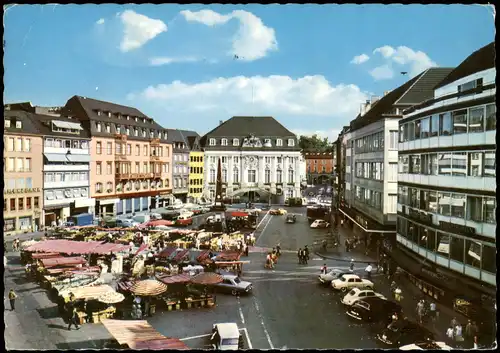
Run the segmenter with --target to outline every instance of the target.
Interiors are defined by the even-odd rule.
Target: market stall
[[[157,296],[167,291],[167,285],[155,279],[148,279],[135,282],[130,289],[130,292],[139,297],[144,298],[144,308],[143,312],[147,315],[152,316],[156,311],[156,304],[151,301]]]
[[[181,304],[186,296],[187,290],[187,286],[190,282],[190,276],[187,274],[177,274],[179,275],[167,276],[161,276],[157,277],[158,281],[159,281],[167,285],[167,290],[160,298],[166,307],[169,312],[174,309],[178,310],[181,308]]]
[[[103,325],[120,345],[125,345],[132,349],[144,349],[161,350],[168,349],[185,350],[190,348],[178,339],[165,337],[157,331],[145,320],[108,320],[102,320]]]
[[[191,283],[197,285],[201,286],[202,290],[202,295],[198,298],[194,297],[190,297],[186,298],[187,309],[193,306],[211,306],[215,305],[215,295],[213,290],[209,290],[212,285],[220,283],[223,281],[223,277],[221,275],[211,272],[205,272],[197,275],[191,278]]]
[[[69,255],[74,254],[97,254],[104,255],[106,254],[124,252],[129,250],[130,246],[126,245],[111,243],[104,243],[96,241],[76,241],[60,239],[53,240],[48,240],[36,243],[26,248],[25,251],[30,252],[39,252],[67,254]]]

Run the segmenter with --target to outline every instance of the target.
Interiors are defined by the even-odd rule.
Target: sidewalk
[[[367,256],[365,253],[365,247],[363,242],[349,252],[345,252],[344,242],[347,237],[352,238],[354,235],[345,227],[339,227],[339,233],[340,243],[337,248],[327,247],[327,252],[316,252],[316,254],[325,258],[330,259],[349,261],[354,258],[355,266],[355,273],[365,272],[360,268],[370,262],[376,270],[377,254],[372,252]],[[425,299],[428,304],[432,299],[423,293],[402,274],[398,274],[394,279],[402,291],[403,298],[400,303],[406,316],[413,321],[417,321],[416,309],[416,305],[420,299]],[[430,321],[424,324],[430,331],[434,333],[436,340],[446,342],[447,340],[445,333],[451,322],[454,317],[461,323],[464,333],[468,318],[446,306],[436,303],[437,310],[439,313],[439,317],[434,324]],[[388,298],[394,298],[390,290],[390,285],[393,279],[390,279],[374,271],[372,277],[376,290]]]

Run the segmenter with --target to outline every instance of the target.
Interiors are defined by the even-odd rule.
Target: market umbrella
[[[167,285],[163,284],[163,283],[153,279],[146,279],[148,280],[143,280],[135,283],[130,289],[133,294],[141,296],[153,296],[158,295],[164,293],[167,289]]]
[[[191,280],[192,283],[196,284],[209,285],[221,283],[223,281],[223,277],[220,275],[216,273],[210,272],[205,272],[194,276]]]
[[[126,298],[123,294],[116,292],[108,292],[99,296],[97,300],[102,303],[109,304],[115,304],[121,302]]]

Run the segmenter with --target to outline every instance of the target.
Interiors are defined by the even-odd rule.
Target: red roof
[[[237,261],[239,260],[241,255],[239,252],[235,251],[226,251],[217,255],[216,260],[217,261],[221,261],[219,260],[226,261]]]
[[[27,252],[54,252],[68,254],[92,254],[90,253],[99,254],[108,254],[112,252],[116,253],[122,251],[128,250],[131,246],[112,243],[104,243],[97,241],[91,241],[87,242],[56,239],[54,240],[48,240],[39,242],[25,249]]]
[[[72,266],[80,264],[84,264],[87,262],[84,258],[80,257],[59,257],[57,258],[50,258],[40,259],[40,260],[45,268],[48,268],[60,266]]]
[[[180,274],[178,275],[158,277],[157,278],[157,279],[165,284],[169,285],[170,284],[186,283],[190,282],[190,276],[187,274]]]
[[[208,258],[210,251],[211,250],[206,250],[202,252],[201,252],[197,258],[195,259],[199,262],[200,262]]]
[[[231,215],[233,217],[247,217],[248,215],[249,214],[245,212],[241,212],[235,211],[237,212],[232,212]]]
[[[186,250],[183,250],[176,254],[173,260],[175,261],[179,261],[182,260],[182,259],[185,255],[189,253],[189,250],[185,249]]]
[[[157,256],[160,257],[168,258],[176,249],[175,247],[168,247],[159,252]]]
[[[175,338],[168,338],[166,337],[162,339],[158,339],[143,341],[137,341],[131,344],[131,348],[135,350],[149,349],[152,350],[168,350],[172,349],[179,350],[188,350],[190,349],[184,342],[179,339]]]

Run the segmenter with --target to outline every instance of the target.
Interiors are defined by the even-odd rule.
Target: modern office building
[[[43,141],[38,128],[26,112],[10,110],[10,106],[6,106],[4,112],[4,208],[3,212],[4,224],[4,235],[35,231],[40,230],[44,223],[42,215],[43,203]]]
[[[348,224],[352,225],[355,233],[359,234],[365,245],[376,249],[384,235],[395,234],[397,214],[398,142],[398,122],[402,117],[403,110],[433,97],[433,87],[451,72],[452,68],[430,68],[399,87],[390,92],[386,92],[383,97],[373,99],[362,105],[360,113],[357,118],[350,123],[350,129],[345,135],[347,142],[346,153],[344,206],[340,208],[340,212],[349,220]]]
[[[405,111],[404,118],[399,121],[399,151],[397,248],[393,252],[397,264],[415,274],[415,281],[424,292],[455,306],[458,302],[492,309],[496,296],[497,257],[496,238],[496,86],[495,52],[494,42],[472,54],[436,86],[432,98]]]
[[[216,179],[218,160],[221,159],[222,167],[223,197],[231,199],[240,198],[252,201],[262,200],[274,203],[282,203],[287,197],[300,197],[300,158],[301,154],[297,137],[272,117],[257,117],[235,116],[219,125],[202,137],[201,143],[205,153],[204,177],[205,197],[214,200],[215,196]]]
[[[302,152],[306,162],[307,183],[310,185],[325,184],[331,184],[333,178],[333,174],[335,162],[335,156],[332,150],[327,151],[317,152],[312,151]]]
[[[143,211],[160,206],[157,202],[171,193],[171,179],[172,147],[167,140],[168,136],[167,130],[137,109],[130,107],[79,96],[74,96],[67,101],[63,110],[65,114],[79,119],[85,129],[89,131],[91,139],[90,148],[92,159],[90,170],[90,195],[97,200],[96,205],[96,212],[97,216],[128,214],[139,211]]]

